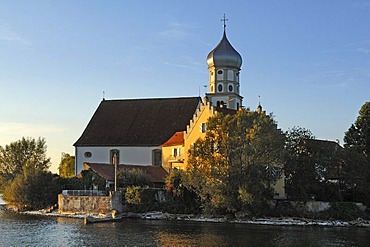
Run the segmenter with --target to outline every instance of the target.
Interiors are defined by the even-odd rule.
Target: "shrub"
[[[344,220],[346,221],[358,219],[358,218],[369,219],[369,216],[356,205],[356,204],[348,202],[335,202],[330,204],[331,206],[329,209],[319,213],[318,218],[322,219],[331,220]]]
[[[57,176],[49,172],[41,171],[33,171],[31,170],[19,175],[5,188],[3,196],[4,200],[11,206],[15,207],[19,210],[26,210],[41,209],[56,204],[58,199],[58,195],[61,191],[61,186],[58,181]]]

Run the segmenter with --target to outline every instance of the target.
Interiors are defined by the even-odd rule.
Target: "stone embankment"
[[[247,224],[264,225],[287,226],[311,226],[334,227],[363,227],[370,228],[370,221],[359,218],[359,219],[351,221],[327,220],[318,220],[303,218],[286,217],[278,218],[262,218],[242,219],[238,219],[227,217],[228,216],[211,217],[203,215],[183,214],[173,214],[158,212],[136,213],[129,212],[122,215],[124,221],[124,218],[134,218],[146,220],[169,220],[190,221],[203,222],[224,223]],[[46,210],[41,210],[37,211],[30,211],[20,212],[23,214],[40,216],[63,217],[76,218],[83,219],[87,216],[103,219],[112,216],[103,214],[62,214],[56,211],[49,212]],[[1,205],[1,208],[5,209],[5,205]]]
[[[351,221],[327,220],[318,220],[303,218],[291,218],[287,217],[277,218],[263,218],[241,219],[233,219],[226,216],[222,217],[210,217],[202,215],[175,214],[171,214],[159,212],[149,212],[147,213],[127,213],[127,217],[132,218],[137,218],[151,220],[182,220],[204,222],[215,222],[249,224],[267,225],[288,226],[325,226],[348,227],[370,227],[370,221],[359,218],[359,219]]]

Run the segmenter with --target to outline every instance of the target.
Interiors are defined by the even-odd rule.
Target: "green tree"
[[[19,210],[26,210],[41,209],[53,205],[57,203],[57,196],[61,191],[61,187],[59,183],[58,176],[45,171],[40,170],[30,169],[19,175],[11,182],[9,184],[5,189],[3,195],[4,200],[11,206],[15,207]]]
[[[32,138],[23,138],[22,139],[5,146],[5,147],[0,146],[0,185],[3,190],[4,186],[15,179],[17,175],[22,174],[26,171],[31,170],[37,170],[44,171],[48,169],[50,164],[50,159],[46,155],[47,148],[45,139],[41,138],[36,139]]]
[[[300,127],[296,126],[286,132],[286,142],[285,147],[287,151],[287,161],[284,168],[285,178],[285,186],[286,192],[288,197],[292,198],[307,199],[311,198],[310,194],[312,193],[312,187],[315,187],[316,183],[316,174],[314,162],[302,144],[303,140],[311,140],[315,138],[311,131],[307,129]]]
[[[75,157],[67,153],[62,153],[61,156],[61,161],[59,165],[59,175],[62,177],[68,178],[76,176],[75,175]]]
[[[206,138],[197,140],[189,154],[188,175],[186,181],[188,187],[193,189],[200,198],[205,209],[211,212],[235,212],[239,210],[248,208],[252,210],[260,209],[265,200],[272,197],[273,193],[272,187],[278,178],[274,176],[272,171],[284,164],[284,148],[285,136],[277,126],[272,116],[252,111],[248,109],[241,109],[232,115],[225,115],[219,114],[214,117],[210,118],[207,124]]]
[[[123,187],[125,188],[129,186],[144,186],[149,184],[147,178],[142,170],[138,169],[122,168],[118,173],[117,177],[118,181],[118,185],[119,187]]]
[[[168,199],[167,197],[166,202],[166,209],[171,213],[199,213],[199,201],[197,195],[191,190],[186,187],[186,182],[183,181],[187,179],[186,171],[180,170],[175,169],[169,173],[165,180],[166,187]]]
[[[351,174],[364,182],[357,181],[355,189],[355,193],[359,199],[358,200],[363,202],[369,206],[370,204],[370,102],[366,102],[361,108],[358,116],[354,124],[353,123],[345,134],[344,139],[344,146],[348,153],[352,153],[347,158],[346,156],[347,163],[351,164],[356,167],[356,170],[349,174]],[[353,157],[356,157],[356,163],[353,158]],[[355,151],[358,155],[353,155]],[[355,175],[353,175],[353,172],[355,172]],[[362,170],[364,172],[361,174]]]
[[[359,112],[359,116],[358,116],[356,121],[351,126],[345,134],[344,139],[344,143],[345,141],[344,147],[348,148],[349,147],[355,148],[358,152],[362,152],[370,159],[370,102],[366,102],[361,108]]]

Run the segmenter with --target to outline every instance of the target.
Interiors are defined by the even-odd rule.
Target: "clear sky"
[[[106,99],[194,96],[204,95],[205,90],[203,86],[208,84],[207,55],[215,47],[222,37],[222,17],[226,12],[228,39],[243,58],[240,82],[245,106],[256,109],[260,94],[262,107],[269,113],[273,112],[278,124],[284,131],[295,126],[300,126],[311,130],[317,138],[331,140],[339,139],[342,144],[344,133],[356,119],[360,107],[370,99],[370,0],[291,0],[199,1],[189,0],[185,1],[161,0],[154,1],[50,0],[2,0],[0,6],[0,144],[4,146],[23,137],[45,137],[48,147],[48,154],[52,159],[52,170],[56,171],[60,161],[61,152],[74,153],[73,144],[79,137],[102,99],[104,90]]]

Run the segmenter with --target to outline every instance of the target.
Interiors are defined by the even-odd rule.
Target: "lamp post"
[[[114,190],[116,193],[117,189],[117,155],[115,152],[113,156],[114,172]]]

